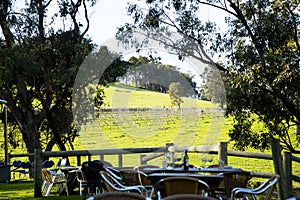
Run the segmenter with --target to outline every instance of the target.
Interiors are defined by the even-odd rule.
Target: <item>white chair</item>
[[[76,173],[76,177],[79,184],[79,192],[80,196],[82,196],[82,192],[83,188],[87,186],[87,182],[85,176],[84,178],[84,174],[80,171],[82,170],[77,170]]]
[[[64,174],[54,173],[50,173],[49,169],[43,168],[42,171],[43,184],[41,190],[42,188],[42,193],[46,195],[44,196],[49,196],[50,193],[52,188],[54,185],[58,186],[58,191],[61,192],[64,188],[68,197],[68,194],[69,196],[67,182],[66,178]]]

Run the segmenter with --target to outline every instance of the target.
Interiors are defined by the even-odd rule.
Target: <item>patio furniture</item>
[[[105,171],[115,179],[120,182],[122,182],[122,177],[120,175],[120,171],[119,170],[112,167],[107,167]]]
[[[242,187],[233,188],[231,195],[231,198],[232,200],[237,198],[246,197],[251,197],[251,199],[256,200],[258,196],[263,196],[263,199],[266,200],[271,199],[272,194],[275,188],[277,183],[279,180],[279,175],[275,175],[260,185],[259,187],[251,189],[252,188],[240,188]]]
[[[54,166],[55,165],[54,161],[50,160],[45,160],[42,164],[43,168],[50,168]]]
[[[200,180],[204,182],[209,186],[212,197],[213,196],[215,191],[219,186],[220,182],[223,180],[223,176],[221,175],[200,174],[188,173],[154,173],[148,175],[148,179],[152,180],[151,181],[151,184],[154,185],[159,181],[162,179],[170,177],[187,177],[194,178],[198,180]]]
[[[86,199],[89,200],[145,200],[145,196],[144,196],[140,194],[135,193],[119,192],[105,192],[107,193],[103,193],[95,195],[93,197]]]
[[[107,172],[103,171],[101,171],[100,174],[101,178],[103,181],[103,185],[106,192],[117,192],[115,191],[122,192],[132,192],[141,194],[145,195],[146,193],[146,189],[144,186],[140,185],[130,186],[126,186],[121,183],[114,178],[115,177],[110,176]]]
[[[86,178],[82,172],[80,171],[82,170],[77,170],[76,173],[76,178],[79,184],[79,195],[82,196],[82,192],[83,188],[87,187],[87,183]]]
[[[171,195],[164,198],[163,200],[217,200],[217,198],[211,197],[207,197],[196,194],[177,194],[175,195]]]
[[[178,194],[197,194],[203,196],[208,196],[210,190],[209,186],[205,182],[195,178],[189,177],[166,177],[168,178],[164,178],[157,182],[154,186],[154,190],[151,196],[156,195],[158,200],[159,200],[168,196]]]
[[[65,174],[55,173],[50,173],[50,171],[48,169],[44,168],[42,170],[42,174],[43,184],[41,189],[43,194],[45,194],[45,196],[49,196],[50,193],[54,185],[58,186],[58,191],[61,193],[63,189],[65,189],[67,196],[69,195],[67,183],[67,181],[64,175]]]
[[[102,162],[101,164],[101,161],[95,160],[93,161],[87,161],[82,163],[81,170],[82,176],[85,178],[86,184],[82,185],[84,186],[84,200],[86,197],[86,195],[89,191],[91,194],[95,194],[99,191],[96,190],[102,191],[102,184],[101,180],[100,171],[106,170],[105,169]]]
[[[219,175],[223,175],[223,182],[221,182],[216,192],[217,193],[216,195],[221,197],[222,198],[229,199],[231,196],[231,192],[233,188],[239,187],[243,187],[243,188],[247,187],[248,182],[252,177],[250,172],[244,171],[240,172],[236,171],[237,172],[226,172]]]
[[[122,179],[122,183],[127,186],[140,185],[141,183],[138,176],[138,171],[131,169],[122,169],[124,170],[120,170],[120,176]]]
[[[33,167],[32,164],[28,161],[26,162],[21,162],[20,167],[21,168],[23,169],[19,170],[20,175],[23,175],[24,179],[26,175],[29,175],[30,178],[32,178],[32,173],[33,169],[32,171]]]

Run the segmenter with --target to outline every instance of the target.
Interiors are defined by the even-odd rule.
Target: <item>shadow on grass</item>
[[[45,197],[34,198],[34,182],[32,181],[12,181],[14,182],[4,183],[0,183],[0,200],[5,200],[9,199],[14,200],[26,200],[30,199],[39,200],[46,200],[44,199],[51,200],[57,200],[55,199],[64,200],[70,199],[75,200],[82,200],[83,198],[78,195],[64,196],[60,196],[53,188],[54,192],[50,194],[50,196],[45,198]]]

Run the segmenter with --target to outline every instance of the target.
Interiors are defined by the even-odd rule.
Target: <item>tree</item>
[[[87,54],[92,50],[93,46],[90,40],[84,38],[89,26],[87,14],[87,3],[94,5],[94,0],[62,1],[58,1],[56,5],[53,1],[26,1],[23,9],[17,10],[15,4],[21,5],[23,2],[4,0],[0,2],[0,21],[1,33],[0,66],[1,70],[0,77],[0,98],[7,100],[10,113],[12,126],[17,126],[20,131],[28,153],[32,153],[37,148],[43,147],[47,150],[51,150],[55,144],[61,150],[66,150],[66,144],[73,148],[72,143],[78,134],[75,128],[72,116],[72,101],[71,97],[73,84],[79,67]],[[86,26],[82,26],[83,22],[78,21],[79,10],[82,10],[85,15],[85,22]],[[47,11],[56,7],[60,13],[56,13],[52,16]],[[63,20],[68,20],[70,23],[70,27],[64,27]],[[58,22],[62,22],[60,27]]]
[[[125,77],[120,78],[126,82],[130,80],[135,83],[135,87],[139,87],[154,91],[165,93],[172,82],[181,82],[185,86],[186,90],[185,95],[191,97],[197,93],[196,88],[196,83],[191,79],[194,79],[190,75],[180,72],[178,67],[169,65],[165,65],[160,62],[158,57],[157,59],[144,57],[140,56],[137,58],[132,56],[129,60],[130,65],[131,64],[130,68],[125,75]]]
[[[217,61],[213,62],[223,75],[224,82],[227,87],[227,113],[233,115],[235,120],[234,128],[229,133],[231,140],[235,141],[235,146],[240,149],[252,147],[262,150],[270,147],[270,142],[273,137],[280,140],[282,147],[294,153],[300,153],[297,149],[299,138],[294,135],[292,130],[300,123],[300,83],[299,54],[300,50],[299,35],[299,0],[284,1],[276,0],[272,1],[260,0],[251,0],[239,1],[227,0],[223,1],[217,0],[178,0],[164,1],[152,0],[146,2],[148,9],[142,9],[136,4],[129,5],[128,11],[134,17],[134,24],[127,24],[119,29],[118,38],[122,41],[121,36],[126,36],[127,43],[134,42],[132,35],[139,28],[144,31],[147,38],[151,38],[165,45],[167,49],[175,51],[181,60],[189,55],[207,64],[207,57],[203,56],[204,45],[208,47],[206,51],[216,58],[221,57],[227,58],[226,62],[221,65]],[[206,5],[221,12],[226,12],[229,16],[226,20],[229,30],[224,34],[218,32],[214,23],[202,21],[198,14]],[[185,36],[187,40],[178,40],[168,43],[166,38],[170,39],[173,35],[168,31],[172,29]],[[253,130],[254,123],[259,123],[263,128],[259,130]],[[138,48],[145,47],[146,42],[141,42]]]
[[[172,82],[169,86],[169,88],[168,92],[170,97],[171,103],[171,104],[177,106],[180,110],[181,106],[181,103],[183,103],[183,101],[181,97],[185,96],[184,95],[183,90],[184,92],[184,89],[181,84],[180,82]]]

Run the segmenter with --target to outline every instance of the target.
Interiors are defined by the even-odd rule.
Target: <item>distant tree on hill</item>
[[[185,89],[180,82],[172,82],[169,86],[168,92],[171,102],[171,104],[177,106],[180,110],[181,106],[181,103],[183,103],[182,97],[186,96],[185,95]]]
[[[196,84],[193,80],[193,78],[188,74],[183,73],[179,71],[178,67],[170,65],[165,65],[159,62],[158,59],[152,59],[142,56],[137,57],[131,57],[128,62],[130,63],[130,69],[128,69],[126,74],[119,79],[128,84],[131,82],[137,87],[143,88],[147,90],[155,91],[163,93],[166,93],[171,83],[180,81],[185,84],[187,84],[186,88],[190,87],[187,91],[190,93],[186,96],[197,96],[198,90],[197,92]]]

